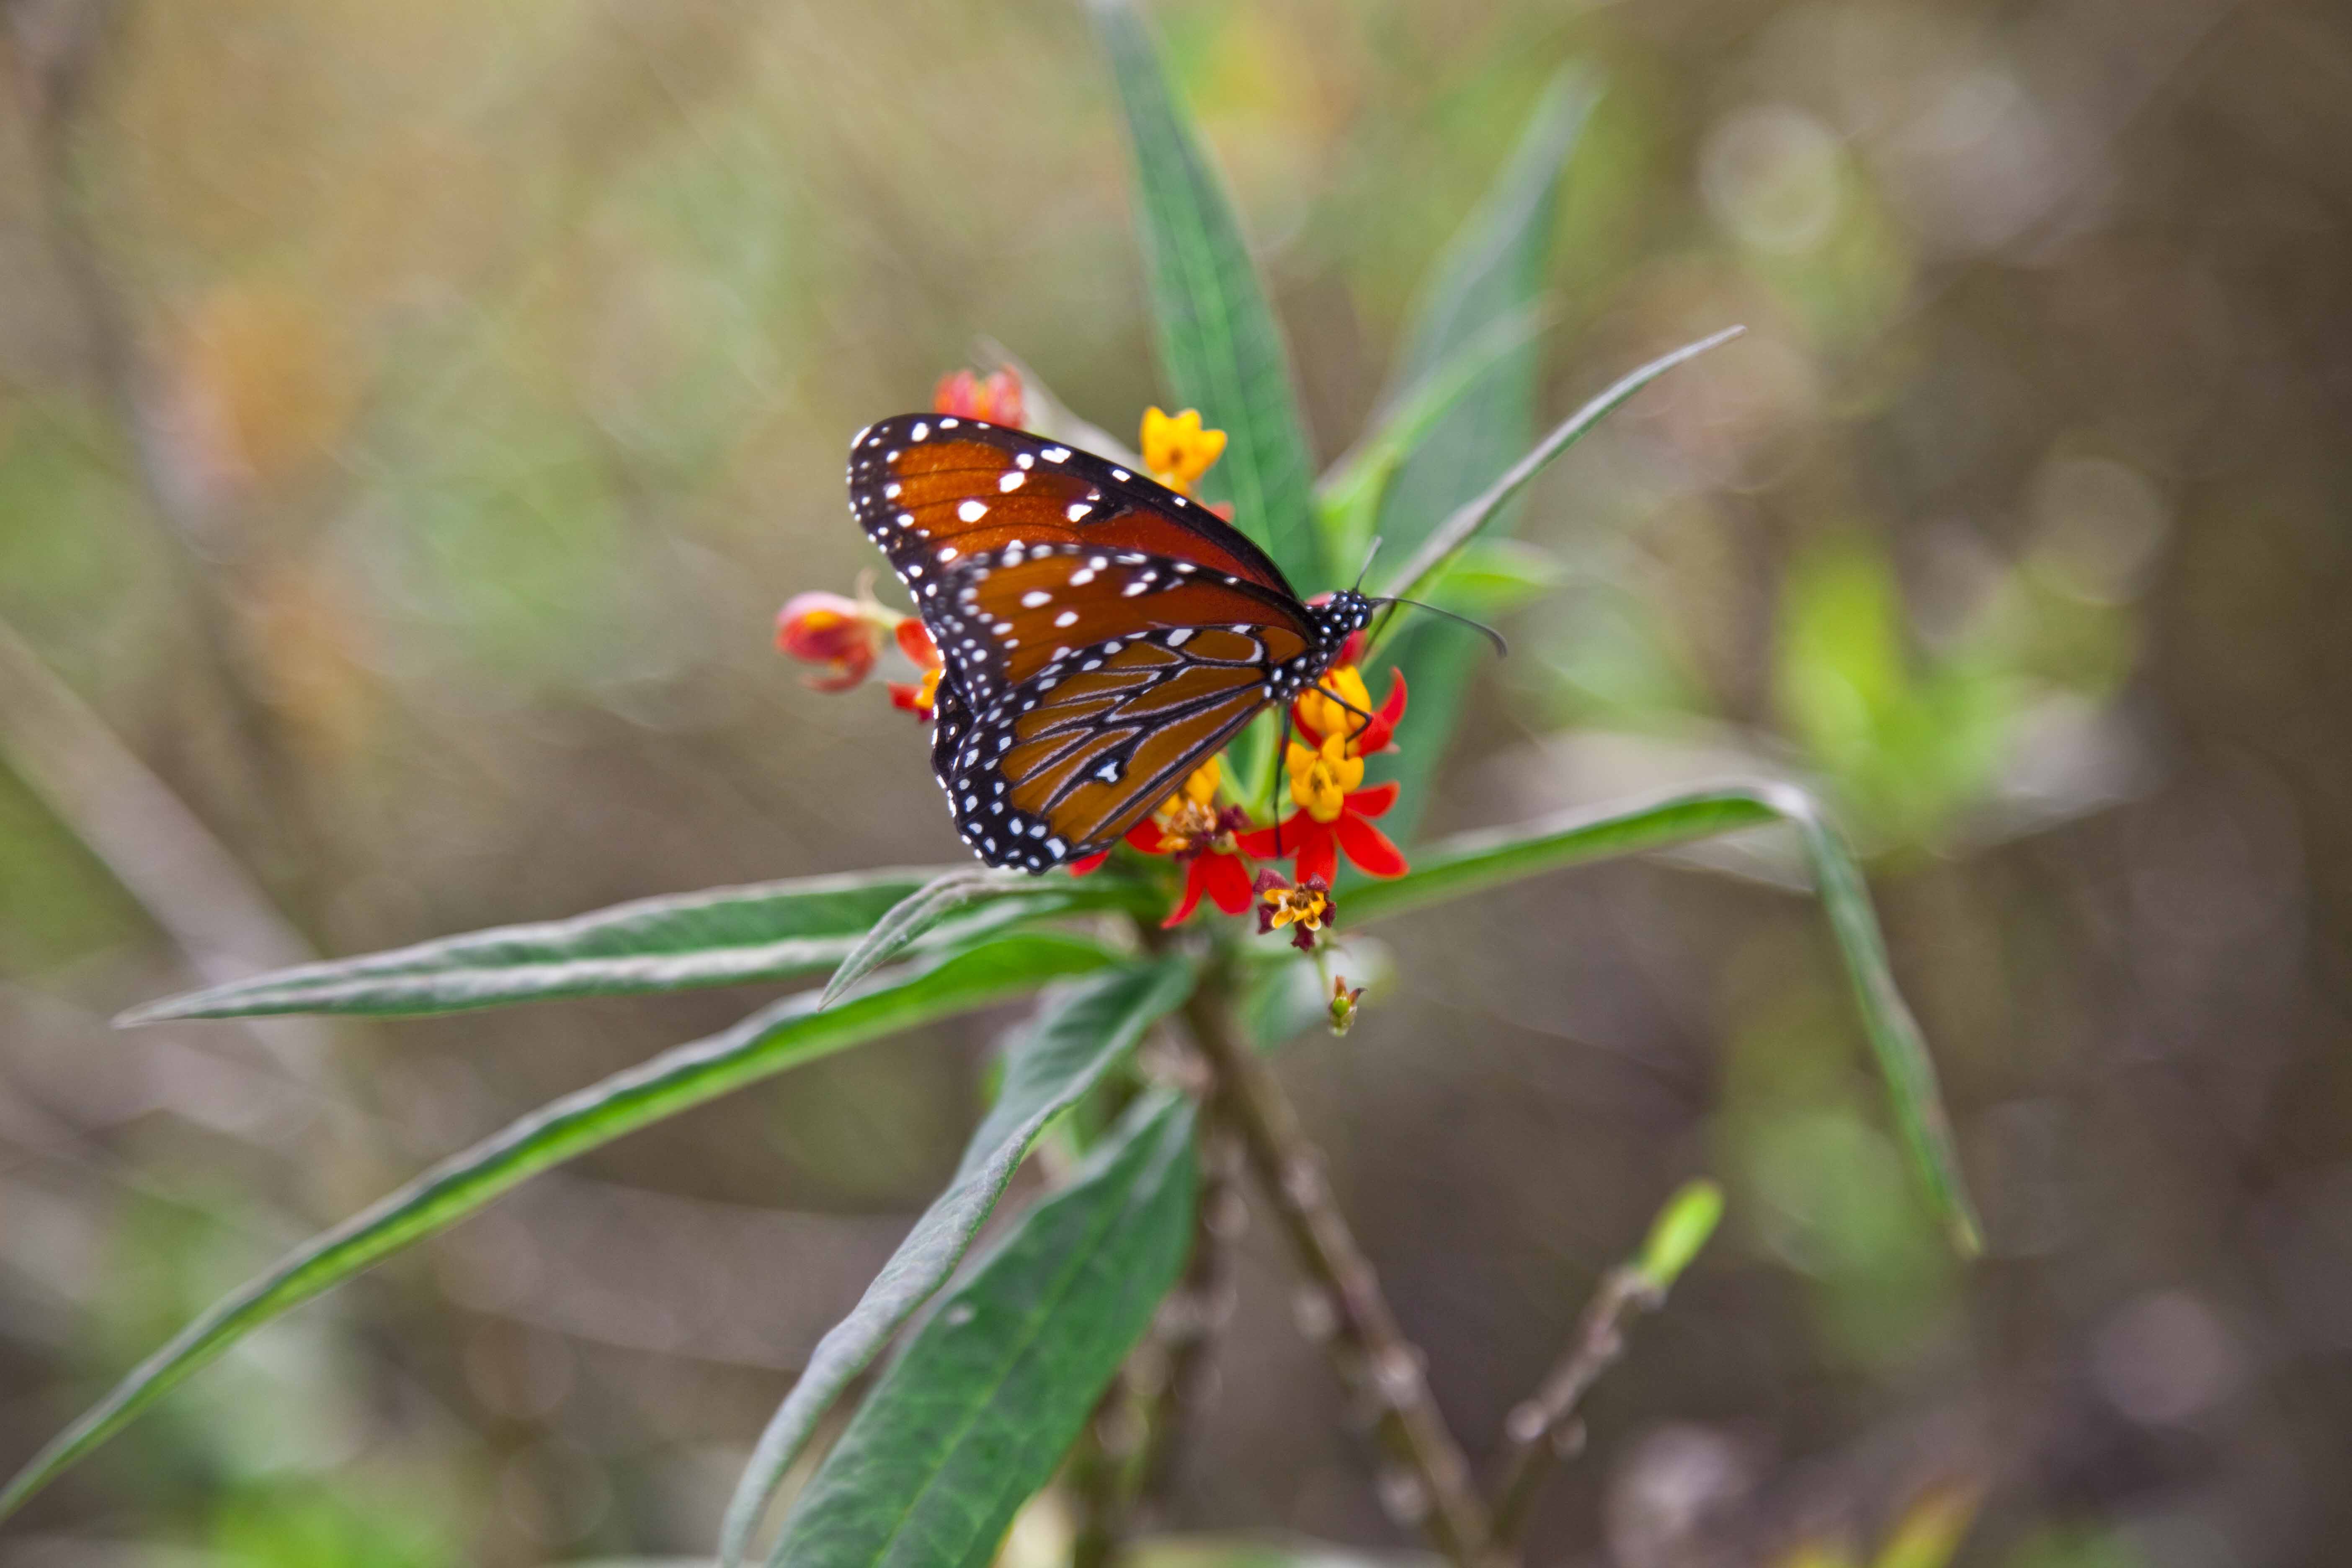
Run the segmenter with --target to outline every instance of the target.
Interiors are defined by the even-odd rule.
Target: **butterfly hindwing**
[[[972,722],[940,776],[961,834],[988,863],[1040,869],[1109,847],[1266,703],[1264,678],[1255,665],[1189,659],[1160,640],[1173,633],[1085,647],[1057,672],[1013,692]]]

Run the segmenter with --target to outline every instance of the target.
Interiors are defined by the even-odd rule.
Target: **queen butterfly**
[[[1025,432],[950,416],[907,414],[878,421],[853,439],[848,468],[850,508],[905,584],[944,661],[935,707],[932,764],[962,838],[987,865],[1040,871],[1108,848],[1261,710],[1288,702],[1319,680],[1374,606],[1352,588],[1309,606],[1260,548],[1196,501],[1108,460]]]

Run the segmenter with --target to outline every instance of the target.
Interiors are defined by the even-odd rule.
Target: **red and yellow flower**
[[[919,618],[891,611],[872,596],[870,574],[860,579],[856,599],[824,592],[803,593],[789,600],[778,615],[776,645],[786,656],[822,668],[803,679],[814,689],[836,692],[858,687],[872,674],[886,642],[893,642],[919,673],[915,682],[885,682],[894,706],[915,713],[923,723],[930,721],[942,662],[934,643]]]
[[[893,633],[899,648],[922,674],[914,683],[885,682],[894,707],[915,713],[919,722],[930,723],[944,663],[933,639],[919,617],[909,616],[899,620]]]
[[[1312,952],[1318,933],[1328,928],[1336,920],[1337,908],[1326,879],[1307,876],[1295,885],[1276,871],[1261,870],[1252,889],[1258,900],[1258,929],[1261,935],[1286,928],[1292,931],[1292,944],[1303,952]]]
[[[846,690],[863,682],[874,668],[884,637],[892,630],[898,618],[870,601],[863,602],[824,591],[795,595],[779,612],[775,641],[780,651],[800,661],[821,667],[824,672],[803,678],[811,689],[828,691]]]
[[[1259,829],[1242,837],[1244,852],[1263,859],[1293,855],[1300,884],[1318,879],[1328,888],[1335,879],[1340,856],[1369,875],[1394,878],[1409,868],[1403,855],[1372,822],[1393,807],[1400,787],[1392,782],[1364,788],[1365,756],[1392,748],[1394,728],[1405,710],[1406,686],[1401,674],[1394,675],[1388,698],[1376,711],[1360,670],[1352,664],[1339,664],[1293,705],[1293,721],[1308,743],[1291,742],[1286,752],[1285,769],[1296,810],[1275,828]]]

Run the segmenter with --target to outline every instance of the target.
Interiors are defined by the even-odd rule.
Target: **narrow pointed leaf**
[[[1548,272],[1562,172],[1601,92],[1599,74],[1580,64],[1557,71],[1535,106],[1513,152],[1441,256],[1415,309],[1394,382],[1399,389],[1426,381],[1462,352],[1534,312]],[[1522,337],[1440,413],[1383,494],[1378,530],[1401,553],[1419,546],[1448,513],[1483,490],[1529,447],[1535,435],[1540,359],[1531,338]]]
[[[1326,552],[1337,570],[1347,571],[1364,555],[1375,532],[1381,504],[1396,471],[1487,377],[1489,372],[1532,344],[1542,324],[1542,312],[1532,303],[1493,321],[1382,407],[1363,437],[1328,470],[1317,487],[1318,511],[1328,541]],[[1408,537],[1398,542],[1406,548],[1418,541]],[[1503,460],[1525,447],[1522,439]]]
[[[1878,923],[1859,870],[1838,835],[1806,793],[1790,784],[1767,780],[1676,794],[1627,807],[1567,814],[1513,827],[1465,835],[1423,847],[1406,876],[1358,888],[1347,900],[1347,920],[1357,924],[1454,899],[1566,866],[1668,847],[1746,827],[1782,821],[1796,828],[1877,1063],[1912,1161],[1958,1250],[1970,1257],[1981,1251],[1981,1234],[1958,1166],[1949,1125],[1924,1038],[1893,978]]]
[[[996,872],[974,867],[948,871],[908,894],[882,915],[849,952],[825,984],[818,1005],[829,1006],[853,984],[902,952],[957,910],[994,894],[1012,896],[1037,886],[1037,879],[1023,873]]]
[[[1745,327],[1733,326],[1661,356],[1628,374],[1580,408],[1477,497],[1457,509],[1428,539],[1385,592],[1412,597],[1452,554],[1476,535],[1534,478],[1604,417],[1664,373],[1743,333]]]
[[[908,1317],[949,1279],[1044,1125],[1083,1096],[1133,1049],[1147,1028],[1185,1001],[1195,977],[1189,961],[1173,958],[1133,965],[1081,982],[1054,1000],[1010,1048],[999,1098],[971,1139],[953,1181],[921,1217],[849,1314],[820,1341],[791,1392],[764,1431],[737,1488],[722,1527],[720,1559],[730,1568],[740,1563],[778,1485],[839,1393],[867,1366]]]
[[[433,1169],[289,1255],[274,1268],[209,1308],[43,1449],[0,1492],[1,1518],[171,1388],[258,1326],[357,1274],[385,1256],[447,1227],[541,1170],[741,1086],[827,1054],[1116,963],[1115,954],[1076,937],[1034,933],[1006,936],[963,953],[879,976],[847,1003],[820,1013],[813,992],[792,996],[761,1010],[726,1031],[668,1051],[549,1104]]]
[[[567,997],[652,992],[794,977],[838,965],[893,907],[952,868],[919,868],[793,879],[635,900],[566,920],[493,928],[375,953],[279,970],[144,1005],[122,1014],[121,1023],[297,1013],[420,1015]],[[1021,921],[1067,912],[1126,905],[1139,895],[1114,878],[1080,882],[1031,880],[922,935],[919,949],[938,952]]]
[[[1328,577],[1312,521],[1311,459],[1285,348],[1234,205],[1165,70],[1133,0],[1092,0],[1090,9],[1105,46],[1123,107],[1135,174],[1139,226],[1157,342],[1170,392],[1179,405],[1198,407],[1209,426],[1225,430],[1229,445],[1202,486],[1205,500],[1233,501],[1235,526],[1261,544],[1303,592],[1314,592]]]
[[[1022,1503],[1046,1482],[1181,1268],[1189,1248],[1197,1184],[1191,1101],[1163,1090],[1140,1100],[1061,1192],[1036,1205],[929,1320],[886,1373],[789,1515],[771,1563],[843,1568],[924,1568],[987,1561]]]
[[[1571,65],[1556,73],[1534,109],[1514,151],[1441,257],[1416,308],[1396,377],[1399,387],[1429,378],[1467,349],[1533,314],[1548,277],[1562,174],[1600,94],[1600,78],[1587,68]],[[1541,354],[1530,338],[1496,357],[1442,411],[1374,501],[1378,525],[1361,525],[1383,538],[1391,569],[1424,543],[1443,519],[1480,493],[1528,448],[1536,437]],[[1399,727],[1398,748],[1375,763],[1373,777],[1403,786],[1387,830],[1410,841],[1452,737],[1471,677],[1491,654],[1475,633],[1438,618],[1408,615],[1383,652],[1407,676],[1415,697]],[[1383,689],[1387,679],[1375,665],[1366,670]]]

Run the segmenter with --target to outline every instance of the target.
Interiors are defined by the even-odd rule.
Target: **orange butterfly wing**
[[[863,431],[851,448],[851,505],[907,584],[944,659],[933,745],[933,765],[963,838],[986,863],[1039,870],[1107,848],[1263,707],[1289,700],[1318,679],[1367,612],[1352,593],[1319,609],[1303,605],[1263,552],[1202,507],[1099,458],[1021,432],[936,416],[900,416]]]

